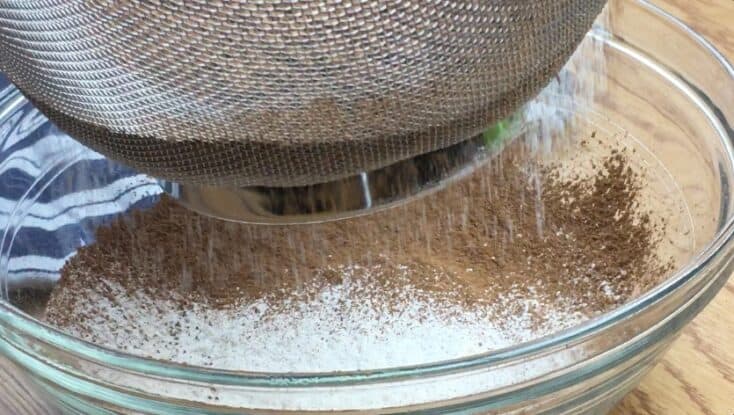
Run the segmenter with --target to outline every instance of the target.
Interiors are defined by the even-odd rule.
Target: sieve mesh
[[[568,59],[603,7],[605,0],[197,0],[0,0],[0,68],[58,126],[96,150],[155,176],[186,183],[232,186],[297,186],[330,181],[381,167],[468,139],[511,113],[540,90]]]

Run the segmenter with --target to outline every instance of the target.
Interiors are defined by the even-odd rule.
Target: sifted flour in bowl
[[[229,223],[197,215],[164,196],[154,207],[123,217],[97,231],[97,242],[82,248],[65,266],[45,312],[45,320],[68,333],[97,344],[135,354],[188,364],[236,370],[279,372],[316,372],[364,370],[432,363],[495,350],[557,332],[623,304],[658,283],[675,265],[664,249],[667,220],[645,205],[646,171],[634,162],[634,150],[591,137],[577,145],[586,158],[583,163],[567,153],[563,159],[543,160],[521,139],[462,182],[401,207],[364,217],[331,223],[295,226],[263,226]],[[567,166],[592,166],[585,170]]]

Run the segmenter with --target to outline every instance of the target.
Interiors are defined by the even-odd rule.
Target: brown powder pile
[[[518,301],[516,310],[506,298],[532,298],[544,304],[563,304],[567,312],[592,316],[615,307],[655,285],[672,266],[655,253],[665,224],[654,220],[637,204],[641,178],[630,166],[625,151],[609,151],[591,176],[561,174],[561,167],[544,165],[528,155],[523,143],[515,143],[490,165],[480,169],[468,179],[415,202],[369,216],[323,224],[299,226],[257,226],[226,222],[201,216],[164,197],[151,209],[138,211],[98,230],[96,243],[83,248],[64,266],[62,277],[48,305],[45,317],[49,323],[83,332],[94,328],[96,314],[83,293],[96,292],[114,305],[117,294],[110,286],[121,287],[131,295],[142,290],[152,303],[174,299],[181,311],[201,303],[212,308],[224,308],[265,297],[274,311],[295,303],[284,299],[306,299],[342,282],[344,269],[358,267],[358,276],[369,283],[358,295],[368,297],[377,290],[393,311],[405,306],[398,287],[410,285],[438,303],[450,303],[468,310],[503,300],[502,316],[532,311]],[[539,326],[544,316],[537,316]]]

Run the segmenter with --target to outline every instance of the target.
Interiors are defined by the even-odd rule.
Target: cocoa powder
[[[558,165],[538,161],[519,140],[467,179],[425,198],[376,214],[336,222],[297,226],[262,226],[232,223],[205,217],[182,207],[165,195],[153,208],[136,211],[97,230],[96,243],[84,247],[66,264],[46,310],[45,320],[60,327],[92,328],[86,321],[95,318],[95,312],[76,312],[87,300],[76,293],[93,291],[116,303],[111,283],[132,293],[141,290],[152,299],[149,308],[159,307],[156,302],[175,298],[182,311],[197,304],[218,309],[265,297],[275,310],[290,306],[294,297],[307,300],[324,287],[339,285],[344,275],[338,270],[357,265],[362,271],[355,277],[367,279],[369,288],[360,293],[366,300],[374,289],[389,296],[395,287],[410,285],[438,303],[448,303],[471,309],[517,295],[530,296],[548,304],[561,303],[569,312],[592,316],[609,310],[656,285],[673,266],[655,252],[666,224],[651,219],[650,213],[639,206],[640,175],[629,165],[626,151],[611,149],[591,176],[563,175]],[[501,320],[518,313],[535,312],[510,304],[491,318]],[[388,300],[390,309],[400,309],[403,299],[398,296]],[[544,325],[542,314],[537,316],[537,325]]]

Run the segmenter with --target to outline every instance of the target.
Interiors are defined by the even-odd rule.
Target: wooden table
[[[641,385],[621,402],[611,415],[734,415],[734,279],[731,279],[714,301],[685,330],[662,361],[646,378]],[[734,0],[656,0],[657,3],[683,20],[714,43],[730,60],[734,62]],[[41,400],[31,397],[28,387],[6,361],[0,361],[0,414],[37,415],[58,413]]]
[[[663,359],[644,380],[640,386],[625,398],[611,415],[734,415],[734,279],[733,277],[710,305],[688,326]],[[734,61],[734,0],[654,0],[661,6],[684,21],[716,45],[730,61]]]

